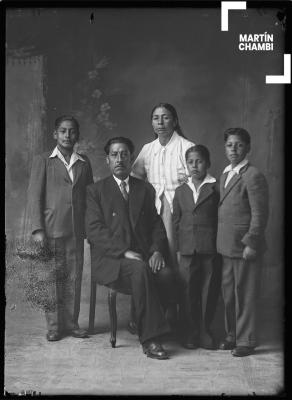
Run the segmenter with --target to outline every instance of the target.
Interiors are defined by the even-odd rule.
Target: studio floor
[[[161,361],[149,359],[143,353],[136,337],[127,332],[126,326],[129,298],[121,295],[118,302],[119,325],[116,348],[112,349],[109,342],[109,324],[106,301],[98,303],[97,308],[96,333],[87,339],[65,338],[57,342],[47,342],[45,338],[45,325],[43,315],[28,308],[23,304],[12,310],[8,309],[6,313],[5,364],[5,388],[8,392],[18,393],[24,390],[32,390],[46,394],[88,394],[92,395],[107,394],[149,394],[222,395],[245,395],[249,394],[266,395],[276,394],[283,390],[283,354],[280,344],[281,340],[273,335],[268,323],[263,326],[261,344],[254,355],[243,358],[232,357],[229,351],[211,351],[200,349],[190,351],[182,348],[173,340],[165,341],[165,347],[171,356],[169,360]],[[88,303],[83,303],[81,308],[80,327],[88,327]],[[105,300],[106,292],[101,288],[100,293]]]
[[[118,322],[117,347],[112,350],[109,340],[109,320],[107,302],[107,289],[98,286],[95,327],[95,334],[86,339],[67,337],[57,342],[47,342],[45,337],[46,331],[45,319],[41,312],[32,308],[21,296],[18,288],[10,284],[6,288],[5,355],[5,390],[10,393],[19,393],[23,390],[40,392],[44,395],[200,395],[274,395],[284,391],[284,367],[281,328],[281,309],[274,304],[263,302],[259,316],[259,344],[254,355],[242,358],[233,357],[229,351],[187,350],[170,338],[165,341],[164,345],[170,356],[169,360],[160,361],[147,358],[143,353],[137,337],[130,334],[126,329],[130,307],[130,297],[118,294],[117,302]],[[89,298],[89,268],[85,265],[82,289],[82,298],[79,322],[81,328],[88,328]],[[223,334],[222,311],[219,306],[214,326],[219,336]]]

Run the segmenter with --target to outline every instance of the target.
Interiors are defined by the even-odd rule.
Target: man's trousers
[[[165,318],[163,309],[158,292],[159,284],[156,277],[164,275],[165,277],[164,282],[167,286],[168,276],[172,280],[172,273],[168,268],[164,268],[157,273],[157,276],[151,270],[148,264],[142,261],[123,258],[121,262],[120,272],[118,280],[106,286],[108,286],[123,293],[131,294],[134,303],[139,339],[141,343],[151,339],[155,340],[160,336],[165,334],[170,331],[168,324]]]

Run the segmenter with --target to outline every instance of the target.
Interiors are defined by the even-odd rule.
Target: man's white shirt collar
[[[129,191],[129,175],[126,179],[122,180],[121,180],[118,178],[113,174],[113,177],[117,183],[120,189],[121,182],[124,181],[126,184],[126,190]]]
[[[242,168],[248,164],[248,160],[246,158],[243,160],[232,169],[232,168],[231,164],[226,167],[223,172],[223,174],[227,172],[233,171],[237,174],[239,174],[239,173],[241,169]]]

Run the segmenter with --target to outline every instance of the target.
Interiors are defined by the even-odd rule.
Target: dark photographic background
[[[205,144],[211,152],[211,173],[217,178],[227,164],[224,154],[223,133],[226,128],[239,126],[246,128],[252,136],[252,149],[248,159],[265,173],[270,186],[270,216],[266,234],[268,245],[262,277],[263,295],[273,300],[281,298],[281,272],[283,265],[283,192],[284,85],[265,85],[265,75],[283,75],[284,31],[276,15],[279,10],[266,8],[230,12],[228,32],[221,32],[220,8],[190,8],[183,8],[19,8],[7,9],[6,59],[6,233],[8,238],[27,234],[26,193],[32,158],[35,154],[54,148],[52,136],[54,121],[61,114],[72,113],[80,120],[81,134],[80,151],[85,151],[91,159],[95,181],[109,174],[104,161],[103,146],[108,138],[115,135],[127,136],[134,141],[137,155],[144,143],[153,140],[150,118],[151,107],[160,102],[169,102],[176,107],[184,134],[197,144]],[[270,52],[239,52],[238,47],[239,33],[262,33],[274,34],[274,50]]]

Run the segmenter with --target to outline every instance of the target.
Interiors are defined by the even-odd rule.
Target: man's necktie
[[[129,195],[128,194],[126,190],[126,183],[125,181],[121,181],[120,186],[121,192],[126,202],[128,202]]]

